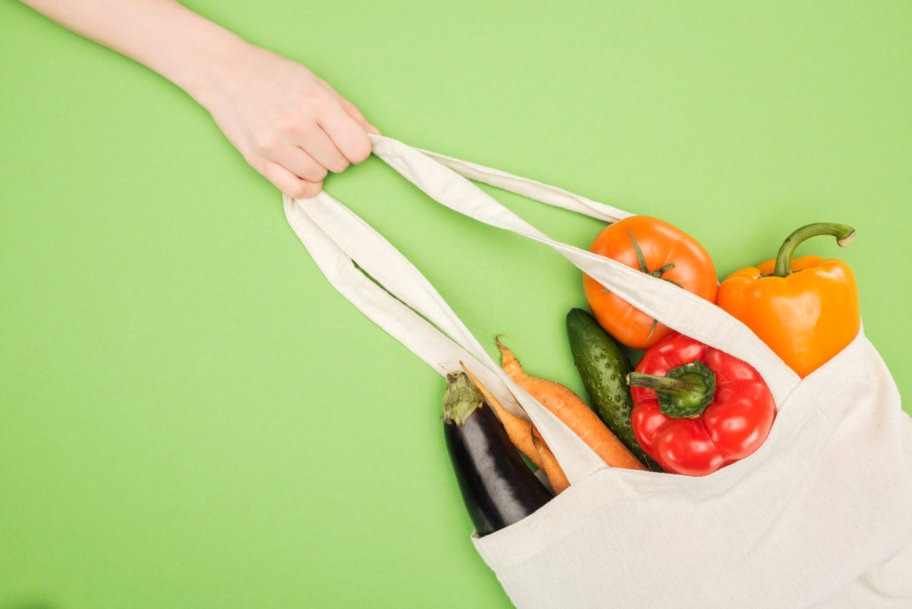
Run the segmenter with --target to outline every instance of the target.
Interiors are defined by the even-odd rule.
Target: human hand
[[[186,91],[208,110],[225,135],[255,169],[288,195],[299,198],[317,195],[328,172],[338,172],[369,157],[371,147],[367,133],[376,133],[357,108],[301,64],[254,45],[196,13],[175,0],[121,0],[113,3],[94,0],[21,0],[28,5],[74,31],[126,55],[155,70]]]
[[[283,192],[295,198],[312,197],[321,191],[323,181],[329,172],[339,173],[352,164],[360,163],[371,154],[371,146],[367,133],[379,133],[355,106],[303,65],[264,49],[245,43],[203,78],[204,86],[194,88],[198,100],[210,113],[227,138],[241,153],[249,164]]]

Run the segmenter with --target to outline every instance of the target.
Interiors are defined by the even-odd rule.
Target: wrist
[[[182,89],[199,103],[208,108],[213,96],[225,78],[228,71],[233,70],[253,46],[234,33],[181,6],[179,19],[163,32],[167,39],[167,45],[158,40],[156,52],[142,62]]]

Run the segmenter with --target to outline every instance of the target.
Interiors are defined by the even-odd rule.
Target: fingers
[[[371,145],[367,132],[377,132],[354,105],[343,98],[329,85],[304,66],[259,47],[243,46],[247,53],[221,78],[213,79],[216,85],[202,97],[204,105],[227,138],[250,164],[282,191],[293,197],[307,197],[319,193],[328,172],[339,173],[353,163],[360,163],[371,154]]]
[[[380,133],[378,129],[368,121],[358,108],[352,103],[336,93],[338,99],[340,104],[349,116],[355,120],[364,131],[371,134],[379,135]]]
[[[318,124],[329,140],[334,146],[336,151],[344,160],[346,166],[351,163],[358,164],[365,160],[371,153],[371,145],[364,128],[339,104],[333,110],[318,118]],[[331,171],[338,172],[337,170],[327,166]]]
[[[301,148],[292,146],[288,146],[287,148],[282,150],[281,154],[277,155],[276,162],[291,172],[297,177],[306,181],[317,183],[321,182],[326,178],[328,171],[324,164],[319,162],[310,154]]]
[[[292,198],[300,199],[313,197],[320,193],[322,189],[322,181],[313,182],[300,178],[288,169],[276,163],[270,162],[262,167],[260,171],[269,181],[281,191]]]
[[[380,133],[377,129],[371,125],[357,107],[345,98],[340,95],[326,81],[318,80],[331,99],[323,111],[315,116],[317,123],[334,145],[340,154],[350,163],[358,164],[365,160],[371,153],[371,145],[367,132]]]
[[[298,146],[329,172],[339,173],[348,167],[350,163],[344,155],[330,138],[318,125],[317,118],[313,117],[308,121],[297,126],[297,132],[293,134],[293,140],[288,143]]]
[[[363,161],[370,153],[370,143],[363,129],[346,114],[349,125],[333,123],[332,128],[339,141],[332,140],[326,132],[315,125],[309,131],[303,131],[302,146],[285,145],[277,150],[261,150],[260,162],[251,163],[271,182],[284,193],[294,198],[307,198],[317,195],[322,189],[322,183],[330,170],[335,173],[341,172],[351,164]]]
[[[367,132],[378,133],[355,106],[340,96],[328,85],[321,82],[321,92],[310,97],[308,102],[295,108],[286,108],[285,117],[278,121],[265,121],[254,140],[255,144],[245,155],[249,163],[285,194],[295,198],[309,198],[322,191],[322,184],[329,172],[340,173],[350,165],[362,162],[371,154],[371,143]]]

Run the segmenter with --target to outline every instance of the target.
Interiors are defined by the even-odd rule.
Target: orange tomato
[[[656,277],[673,283],[711,302],[715,300],[718,284],[715,268],[709,253],[692,237],[667,222],[648,216],[632,216],[609,225],[598,234],[589,248],[591,252],[607,257]],[[583,282],[585,294],[593,315],[602,327],[617,340],[631,348],[646,349],[670,333],[670,329],[634,307],[605,288],[595,280],[584,274]]]

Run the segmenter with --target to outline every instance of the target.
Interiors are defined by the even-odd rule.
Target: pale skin
[[[185,91],[210,113],[218,126],[247,162],[281,191],[297,199],[318,195],[328,172],[337,173],[368,158],[371,148],[368,133],[377,133],[359,110],[305,66],[248,42],[173,0],[20,0],[24,4],[73,31],[149,67]]]

